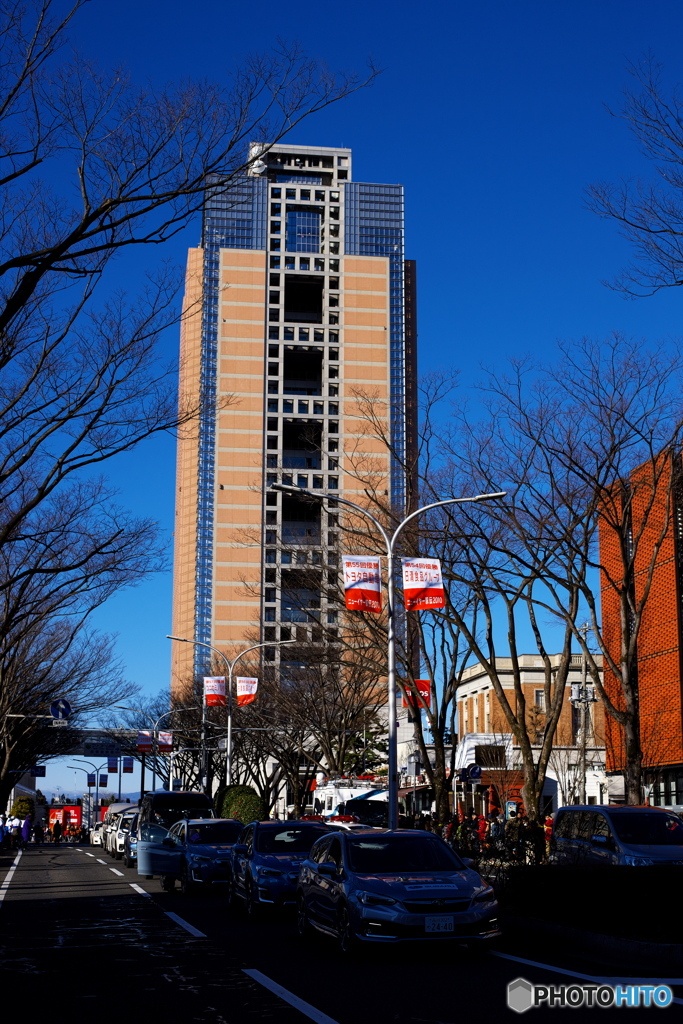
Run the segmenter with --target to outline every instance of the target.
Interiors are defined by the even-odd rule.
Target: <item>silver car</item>
[[[558,809],[550,845],[550,863],[569,866],[649,866],[669,864],[683,865],[683,820],[675,812],[656,807],[593,805],[574,805]]]
[[[316,842],[300,870],[297,894],[297,929],[302,936],[313,929],[336,938],[342,950],[347,953],[358,943],[396,943],[402,941],[434,942],[450,939],[480,945],[499,936],[498,906],[493,889],[470,868],[438,837],[424,832],[408,830],[374,830],[363,832],[340,832],[326,836]]]

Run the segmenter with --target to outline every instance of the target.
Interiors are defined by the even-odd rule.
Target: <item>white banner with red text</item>
[[[403,585],[405,606],[407,610],[427,610],[445,607],[446,602],[443,585],[440,561],[435,558],[402,558]]]
[[[236,697],[238,706],[242,706],[253,702],[256,697],[258,686],[258,679],[245,677],[237,677],[236,682]]]
[[[342,556],[344,579],[345,605],[348,610],[365,611],[380,613],[382,608],[381,579],[380,558],[375,556]]]
[[[225,677],[204,677],[204,696],[206,706],[225,706],[226,702],[226,698]]]

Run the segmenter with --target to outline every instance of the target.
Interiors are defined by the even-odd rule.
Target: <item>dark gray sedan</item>
[[[301,867],[297,891],[297,927],[301,936],[313,929],[334,936],[345,953],[359,942],[394,943],[401,941],[440,941],[451,939],[479,945],[499,936],[498,907],[492,887],[470,868],[438,837],[425,832],[375,830],[366,832],[340,832],[325,836],[317,841]]]

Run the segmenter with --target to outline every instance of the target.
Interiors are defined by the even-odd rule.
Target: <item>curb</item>
[[[592,932],[537,918],[530,918],[502,912],[501,917],[504,935],[513,938],[545,938],[552,939],[572,952],[591,955],[612,966],[639,968],[645,967],[654,968],[662,974],[679,976],[683,959],[683,943],[655,943]]]

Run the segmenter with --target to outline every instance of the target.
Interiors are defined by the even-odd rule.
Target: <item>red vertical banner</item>
[[[402,558],[403,583],[405,606],[407,610],[426,610],[445,607],[446,603],[439,558]]]
[[[258,686],[258,679],[254,678],[240,677],[236,677],[236,697],[238,706],[242,706],[253,702],[256,697]]]
[[[344,589],[345,593],[345,605],[348,610],[369,611],[375,613],[380,613],[382,609],[380,558],[375,556],[343,556]]]
[[[226,702],[226,696],[225,677],[204,677],[204,694],[206,706],[225,706]]]
[[[431,702],[431,680],[414,680],[415,686],[422,701],[429,707]],[[402,707],[422,707],[422,704],[409,689],[403,696],[402,701]]]

